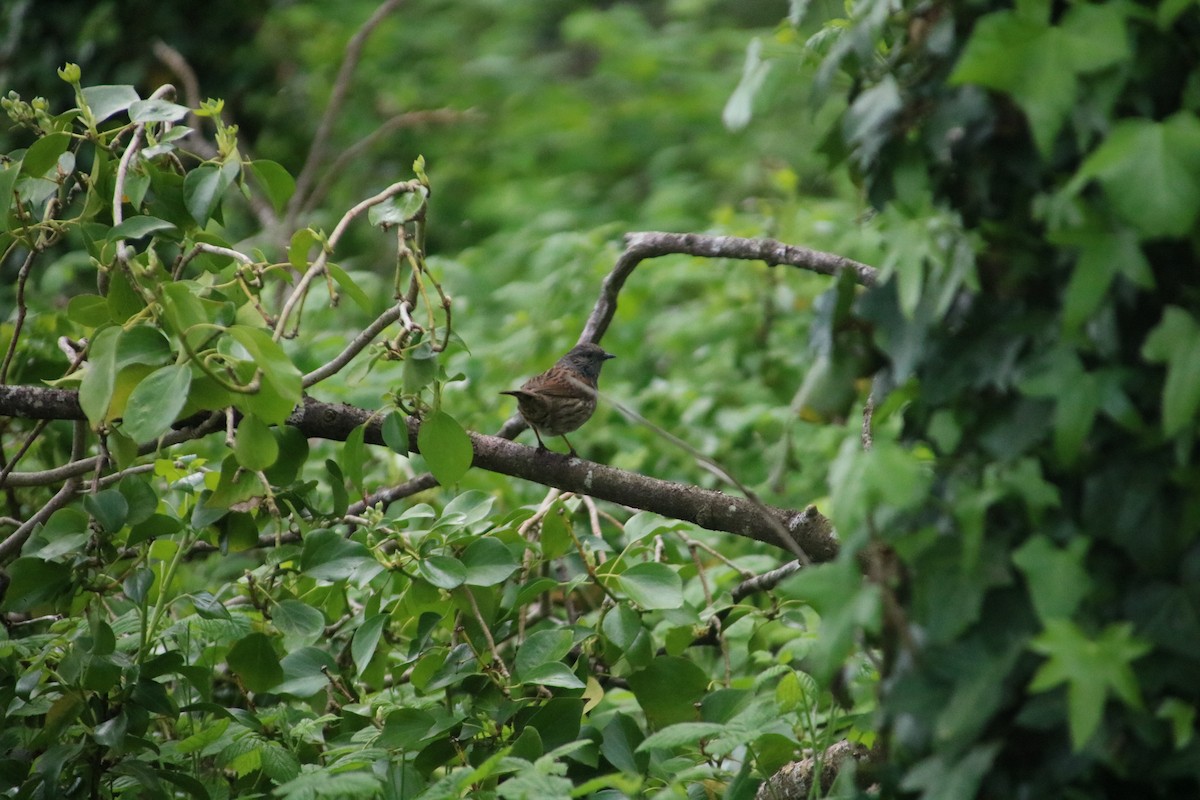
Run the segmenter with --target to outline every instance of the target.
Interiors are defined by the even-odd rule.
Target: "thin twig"
[[[0,545],[0,564],[6,563],[17,556],[24,545],[35,529],[59,509],[65,506],[73,500],[80,483],[79,476],[72,476],[67,479],[59,490],[49,501],[3,541]],[[72,461],[79,460],[82,456],[86,439],[87,423],[83,421],[77,421],[74,426],[71,455]]]
[[[314,279],[325,271],[328,259],[351,221],[372,207],[402,193],[422,190],[423,186],[418,179],[395,183],[373,196],[362,201],[346,212],[339,221],[330,235],[320,253],[294,287],[283,307],[276,323],[273,338],[277,341],[284,336],[290,316],[307,294],[309,286]]]
[[[286,228],[292,228],[307,195],[325,158],[334,125],[338,119],[365,44],[370,35],[383,19],[400,5],[403,0],[385,0],[359,28],[347,44],[344,57],[335,80],[330,98],[315,133],[305,162],[297,178],[294,192],[290,200],[285,216]]]
[[[353,339],[341,353],[329,362],[303,376],[302,386],[306,389],[337,373],[390,324],[403,316],[406,312],[406,301],[400,301],[385,311]]]

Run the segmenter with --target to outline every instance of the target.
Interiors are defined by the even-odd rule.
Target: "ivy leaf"
[[[1078,85],[1078,75],[1106,68],[1128,58],[1129,48],[1123,12],[1114,6],[1093,7],[1075,6],[1064,15],[1059,26],[1048,25],[1046,20],[1016,11],[1001,11],[982,18],[976,26],[950,79],[952,83],[972,83],[1009,93],[1025,113],[1036,143],[1042,154],[1048,154],[1060,129],[1074,107]]]
[[[1083,164],[1073,183],[1096,178],[1119,215],[1134,226],[1148,238],[1185,236],[1192,231],[1200,215],[1200,121],[1190,112],[1180,112],[1162,122],[1140,119],[1122,120],[1115,125],[1107,138]]]
[[[1148,360],[1167,364],[1167,376],[1162,399],[1163,428],[1165,436],[1173,436],[1193,423],[1200,401],[1200,325],[1187,311],[1175,306],[1167,306],[1159,324],[1151,331],[1142,347],[1142,355]]]
[[[1028,539],[1013,555],[1013,561],[1025,575],[1038,617],[1045,623],[1056,618],[1069,618],[1089,591],[1091,587],[1091,580],[1082,562],[1088,546],[1087,540],[1082,538],[1073,539],[1065,549],[1056,548],[1048,537],[1039,535]]]
[[[1032,692],[1043,692],[1066,682],[1068,701],[1068,719],[1073,747],[1077,752],[1086,745],[1100,724],[1105,703],[1111,693],[1133,708],[1141,708],[1140,689],[1130,663],[1151,650],[1149,645],[1133,636],[1133,627],[1129,622],[1110,625],[1095,639],[1090,639],[1069,619],[1053,619],[1046,622],[1044,631],[1030,643],[1031,649],[1049,658],[1034,675],[1029,687]]]

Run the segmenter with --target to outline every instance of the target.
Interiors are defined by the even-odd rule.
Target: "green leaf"
[[[59,158],[67,149],[71,142],[71,136],[66,133],[51,133],[37,140],[28,148],[21,162],[21,168],[24,175],[34,178],[41,178],[56,167]]]
[[[654,562],[638,563],[616,576],[616,580],[619,590],[644,609],[670,609],[679,608],[683,603],[682,581],[677,573],[665,564]]]
[[[239,324],[230,327],[227,332],[247,351],[255,365],[263,371],[263,381],[258,393],[250,395],[238,395],[234,402],[245,412],[257,414],[267,425],[282,424],[301,399],[303,376],[281,347],[266,330]]]
[[[442,589],[451,590],[463,584],[467,574],[466,567],[455,557],[440,555],[435,555],[421,559],[418,564],[418,573],[431,584]]]
[[[1080,252],[1064,295],[1063,326],[1068,331],[1077,330],[1095,314],[1114,279],[1121,274],[1137,285],[1147,289],[1154,284],[1149,264],[1132,230],[1123,226],[1119,231],[1101,230],[1089,230],[1080,237]]]
[[[529,635],[518,651],[514,664],[518,676],[524,680],[527,672],[551,662],[560,662],[569,652],[573,644],[573,633],[566,629],[540,630]]]
[[[384,419],[381,426],[381,435],[386,445],[398,454],[408,456],[408,430],[404,415],[400,411],[392,410]]]
[[[250,162],[250,170],[252,174],[264,190],[274,209],[277,213],[282,212],[295,190],[295,179],[283,166],[273,161],[260,159]]]
[[[292,236],[288,250],[289,263],[298,270],[302,272],[308,268],[308,253],[318,240],[316,233],[311,228],[305,228],[296,231]]]
[[[130,121],[136,123],[159,122],[173,122],[183,119],[190,112],[187,107],[158,98],[151,98],[144,100],[139,100],[130,104],[129,109],[129,115]]]
[[[357,668],[356,675],[361,677],[375,654],[379,642],[385,625],[390,617],[386,614],[376,614],[365,619],[355,632],[351,644],[351,654]]]
[[[80,294],[72,297],[67,303],[67,316],[73,322],[86,327],[98,327],[110,321],[107,299],[99,295],[87,294]]]
[[[323,636],[325,624],[324,615],[317,609],[299,600],[287,599],[281,601],[272,609],[271,618],[276,627],[283,633],[288,644],[297,644],[303,646],[314,644]]]
[[[1200,406],[1200,324],[1185,310],[1176,306],[1167,306],[1161,321],[1148,335],[1142,347],[1142,354],[1147,360],[1167,364],[1167,376],[1162,398],[1162,416],[1164,435],[1173,436],[1194,423],[1197,410]]]
[[[84,507],[93,517],[105,532],[110,534],[115,533],[124,526],[128,513],[128,501],[116,488],[103,490],[94,494],[84,495]]]
[[[126,596],[135,603],[139,605],[143,604],[155,579],[155,574],[153,570],[146,568],[138,568],[122,584]]]
[[[567,665],[560,662],[551,662],[532,668],[521,674],[522,683],[533,685],[551,686],[568,689],[582,689],[586,686]]]
[[[434,411],[423,420],[417,436],[419,449],[434,477],[444,486],[450,486],[462,478],[471,465],[473,458],[473,447],[469,436],[454,418],[442,411]]]
[[[1114,5],[1085,7],[1080,5],[1070,8],[1057,27],[1048,25],[1046,20],[1007,10],[988,15],[978,22],[950,78],[952,83],[972,83],[1009,93],[1026,114],[1037,146],[1043,154],[1048,154],[1060,129],[1075,105],[1079,75],[1103,69],[1126,60],[1130,55],[1123,10]]]
[[[1065,549],[1058,548],[1045,536],[1038,535],[1030,538],[1013,554],[1013,561],[1025,575],[1035,609],[1043,623],[1055,618],[1069,618],[1091,589],[1091,579],[1083,565],[1083,560],[1088,547],[1088,540],[1081,538],[1073,539]]]
[[[655,749],[669,749],[697,745],[707,739],[717,736],[725,730],[725,726],[720,724],[705,722],[682,722],[668,726],[646,738],[636,749],[640,752],[645,752]]]
[[[176,226],[171,222],[151,216],[140,215],[127,218],[121,224],[114,227],[110,230],[106,239],[111,242],[120,239],[137,239],[164,230],[177,230]]]
[[[1046,622],[1044,631],[1030,643],[1032,649],[1048,658],[1031,680],[1029,690],[1035,692],[1046,691],[1063,683],[1067,683],[1068,719],[1073,747],[1077,752],[1086,745],[1100,724],[1105,703],[1110,692],[1131,707],[1141,708],[1140,689],[1130,663],[1151,651],[1150,645],[1136,638],[1131,623],[1110,624],[1096,639],[1090,639],[1069,619],[1051,619]]]
[[[345,294],[349,296],[364,312],[373,313],[374,305],[366,293],[339,265],[327,263],[326,268],[331,276]]]
[[[628,679],[630,687],[652,726],[661,728],[676,723],[697,721],[697,711],[695,705],[703,696],[709,684],[709,676],[692,661],[674,656],[661,656],[654,659],[646,669],[630,674]]]
[[[363,485],[363,467],[366,456],[364,441],[365,423],[355,427],[347,436],[342,449],[342,459],[340,464],[346,477],[359,494],[364,494]]]
[[[257,692],[267,692],[283,679],[284,673],[278,657],[273,648],[270,640],[265,634],[255,632],[244,637],[234,644],[226,658],[231,670],[237,674],[248,689]]]
[[[405,707],[392,712],[385,719],[383,729],[377,744],[388,749],[409,750],[416,748],[429,734],[437,721],[433,715],[423,709]]]
[[[808,670],[822,685],[827,684],[836,670],[840,669],[861,632],[878,632],[880,625],[881,605],[879,587],[863,582],[858,567],[852,558],[823,564],[807,566],[782,583],[776,590],[783,596],[808,602],[820,615],[820,629],[809,656],[811,666]]]
[[[428,193],[426,187],[420,187],[415,191],[407,192],[394,196],[383,202],[372,206],[367,213],[370,224],[378,226],[395,225],[402,225],[412,220],[423,210]]]
[[[289,694],[302,698],[307,698],[326,690],[329,684],[331,675],[337,674],[338,666],[331,655],[318,647],[306,646],[289,653],[280,662],[283,672],[283,680],[272,687],[271,692],[281,694]]]
[[[189,213],[199,226],[204,227],[208,222],[227,189],[232,185],[241,167],[237,161],[229,161],[222,165],[204,164],[188,173],[183,182],[183,198]]]
[[[275,463],[279,455],[279,445],[271,428],[254,415],[250,414],[243,417],[238,426],[234,449],[235,458],[240,465],[248,470],[259,471],[267,469]]]
[[[109,327],[98,332],[93,338],[89,347],[86,367],[79,391],[79,400],[81,408],[94,429],[105,419],[111,398],[116,375],[116,365],[117,345],[122,333],[121,327]]]
[[[10,582],[0,607],[5,612],[30,612],[54,600],[62,593],[71,588],[72,571],[69,565],[34,557],[20,557],[6,567]]]
[[[21,170],[21,161],[5,163],[0,163],[0,233],[5,233],[10,230],[9,221],[9,212],[13,204],[13,189]]]
[[[83,98],[97,122],[101,122],[118,113],[124,111],[141,98],[132,85],[99,85],[86,87],[82,89]]]
[[[1192,232],[1200,215],[1200,121],[1191,113],[1182,111],[1161,122],[1144,119],[1124,119],[1116,123],[1107,138],[1080,167],[1075,181],[1096,179],[1116,212],[1148,238],[1185,236]]]
[[[344,580],[361,575],[363,571],[374,572],[381,567],[364,545],[358,542],[344,538],[335,531],[323,529],[311,532],[305,536],[300,562],[301,572],[316,580],[337,581]]]
[[[464,583],[475,586],[492,586],[503,582],[519,568],[520,564],[509,548],[496,538],[484,537],[473,541],[461,555],[462,562],[466,569]]]
[[[191,368],[186,364],[176,364],[159,368],[140,381],[130,394],[123,413],[122,432],[137,442],[153,441],[169,430],[188,400],[192,377]]]

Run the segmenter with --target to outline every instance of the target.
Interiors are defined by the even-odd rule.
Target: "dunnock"
[[[565,434],[576,430],[586,422],[595,411],[597,382],[604,361],[614,357],[595,344],[585,343],[573,348],[547,371],[528,380],[517,390],[500,393],[517,397],[519,411],[524,419],[533,429],[541,450],[547,450],[541,436],[562,436],[572,455],[577,455]]]

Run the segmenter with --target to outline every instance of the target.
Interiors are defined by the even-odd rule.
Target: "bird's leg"
[[[574,457],[578,457],[578,454],[565,435],[566,434],[560,434],[561,437],[567,445],[569,449],[570,455]]]
[[[534,432],[538,442],[538,450],[543,451],[548,449],[541,438],[540,434],[536,428],[532,426],[530,427]]]

